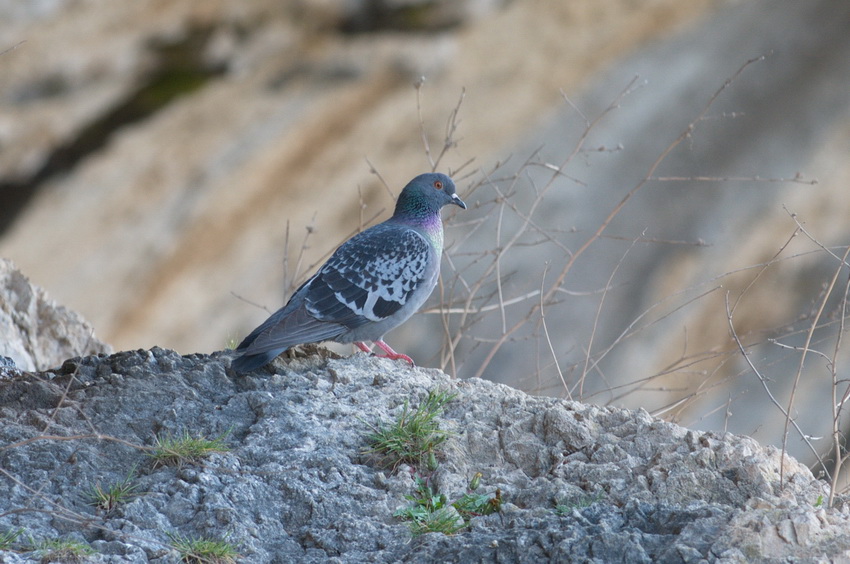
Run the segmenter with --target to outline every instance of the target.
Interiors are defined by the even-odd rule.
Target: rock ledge
[[[786,458],[786,487],[779,488],[779,452],[745,437],[695,432],[651,418],[646,412],[597,407],[555,399],[533,397],[508,387],[480,380],[454,380],[439,371],[416,368],[359,354],[343,360],[320,354],[276,362],[273,370],[241,378],[230,371],[230,353],[184,356],[159,348],[68,360],[58,371],[22,375],[0,382],[0,491],[0,532],[20,527],[35,539],[72,538],[87,542],[97,551],[95,562],[173,562],[168,535],[227,537],[249,562],[699,562],[817,562],[850,557],[849,511],[815,507],[826,488],[801,464]],[[407,400],[414,406],[434,388],[451,390],[458,397],[447,405],[440,424],[454,433],[433,481],[448,497],[463,495],[470,476],[482,472],[480,492],[502,491],[503,512],[473,519],[469,530],[453,536],[432,533],[412,539],[407,525],[392,516],[415,487],[411,468],[385,469],[363,454],[370,423],[394,420]],[[187,432],[212,438],[227,432],[228,453],[212,455],[202,464],[154,468],[144,450],[157,434]],[[108,484],[125,479],[135,466],[140,496],[106,514],[86,504],[86,494],[95,483]],[[5,562],[29,562],[36,555],[0,551]],[[555,513],[558,504],[572,508]]]

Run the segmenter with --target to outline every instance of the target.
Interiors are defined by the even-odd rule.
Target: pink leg
[[[364,342],[355,342],[354,344],[363,351],[367,353],[371,353],[372,352],[372,348],[368,347]]]
[[[411,366],[415,366],[414,362],[410,357],[406,355],[395,351],[387,344],[383,340],[379,340],[374,343],[383,350],[387,355],[377,355],[377,356],[391,359],[392,360],[404,360],[410,363]]]

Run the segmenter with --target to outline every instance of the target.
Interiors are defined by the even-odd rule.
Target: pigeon
[[[391,218],[359,233],[341,245],[321,268],[296,291],[285,306],[274,313],[242,341],[235,351],[241,354],[231,364],[237,373],[247,373],[263,366],[292,346],[327,341],[353,343],[368,354],[373,351],[364,341],[371,341],[385,352],[381,357],[414,363],[409,356],[396,352],[382,340],[384,335],[411,317],[430,296],[438,280],[443,243],[443,229],[440,210],[449,203],[467,209],[466,205],[456,193],[455,184],[449,176],[439,173],[426,173],[415,177],[401,191]]]

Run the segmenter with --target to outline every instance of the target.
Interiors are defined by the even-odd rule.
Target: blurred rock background
[[[454,309],[527,213],[556,166],[573,154],[588,123],[615,105],[596,125],[534,211],[532,228],[507,252],[467,309],[486,308],[474,321],[424,313],[388,337],[395,348],[464,377],[477,374],[540,394],[577,396],[592,402],[642,407],[690,426],[750,433],[764,442],[781,442],[784,418],[732,340],[726,310],[727,291],[735,328],[773,393],[786,407],[800,362],[799,348],[840,261],[847,238],[850,125],[850,5],[833,1],[517,0],[299,0],[207,1],[0,0],[0,106],[0,252],[59,302],[84,314],[102,339],[119,350],[162,346],[185,352],[220,350],[264,320],[267,309],[276,309],[314,264],[352,232],[389,215],[397,192],[410,177],[431,167],[419,121],[436,159],[461,96],[454,144],[439,161],[439,169],[457,173],[461,195],[477,209],[448,215],[451,248],[442,290]],[[545,332],[536,300],[607,216],[746,61],[765,55],[730,83],[689,134],[652,174],[686,180],[649,181],[629,200],[604,233],[577,259],[545,308]],[[830,363],[812,351],[804,367],[792,411],[813,437],[829,434]],[[841,301],[831,297],[812,344],[833,355]],[[452,359],[446,352],[444,327],[462,332]],[[830,449],[825,442],[810,448],[794,443],[798,456]],[[495,351],[504,329],[521,326]]]

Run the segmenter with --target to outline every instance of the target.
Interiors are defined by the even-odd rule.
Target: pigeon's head
[[[399,196],[396,206],[394,215],[404,217],[432,216],[438,213],[441,208],[448,204],[454,204],[466,210],[467,206],[457,194],[455,184],[449,176],[441,173],[425,173],[414,178],[406,185]]]

